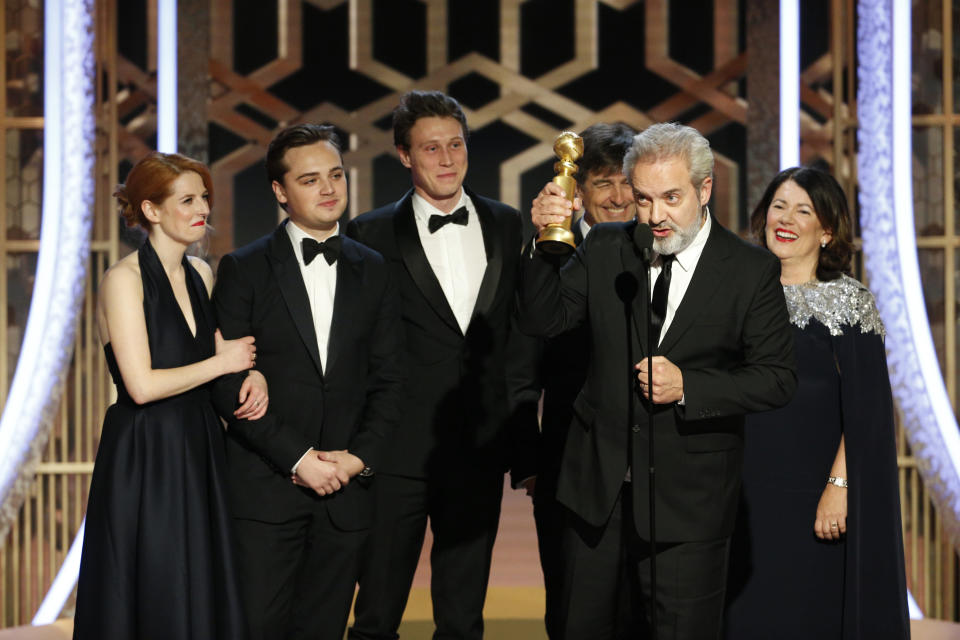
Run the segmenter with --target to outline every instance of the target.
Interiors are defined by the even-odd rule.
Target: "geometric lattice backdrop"
[[[580,130],[597,121],[623,121],[640,128],[653,121],[677,120],[695,126],[709,138],[718,154],[713,210],[730,228],[742,228],[747,207],[745,188],[746,63],[743,0],[704,0],[700,2],[645,2],[625,0],[501,0],[497,2],[449,2],[445,0],[212,0],[210,15],[209,158],[213,167],[217,200],[211,249],[214,258],[271,230],[278,215],[261,167],[266,145],[279,126],[300,121],[328,122],[338,127],[349,141],[352,216],[397,198],[409,185],[408,175],[396,159],[388,117],[400,94],[411,88],[437,88],[451,93],[464,105],[472,131],[468,182],[475,190],[524,209],[552,172],[552,140],[562,128]],[[133,0],[119,4],[119,74],[129,91],[120,114],[129,134],[120,150],[133,162],[154,143],[154,44],[149,0]],[[804,160],[829,157],[832,99],[829,92],[828,34],[821,26],[831,19],[825,9],[806,7],[802,22],[812,24],[804,40]]]

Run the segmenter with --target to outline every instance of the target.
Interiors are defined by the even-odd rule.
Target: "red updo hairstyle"
[[[213,205],[213,187],[210,172],[203,163],[179,154],[169,154],[158,152],[151,152],[137,163],[130,172],[125,183],[117,186],[114,194],[121,208],[121,214],[129,226],[140,226],[149,231],[150,225],[142,210],[144,200],[159,205],[172,194],[172,183],[181,175],[187,172],[195,172],[200,176],[208,194],[208,203],[211,209]]]

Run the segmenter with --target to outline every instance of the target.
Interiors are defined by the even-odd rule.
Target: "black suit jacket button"
[[[641,430],[641,426],[638,424],[634,424],[632,427],[632,431],[635,433],[639,433]]]

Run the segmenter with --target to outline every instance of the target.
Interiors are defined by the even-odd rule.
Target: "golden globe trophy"
[[[583,155],[583,139],[575,133],[568,131],[564,131],[556,138],[553,150],[559,160],[554,166],[554,171],[558,174],[553,178],[553,182],[563,188],[567,199],[573,204],[577,185],[574,176],[578,170],[578,166],[574,163]],[[549,223],[540,233],[537,240],[537,248],[547,253],[555,255],[567,255],[573,252],[576,246],[573,233],[571,229],[572,215],[560,223]]]

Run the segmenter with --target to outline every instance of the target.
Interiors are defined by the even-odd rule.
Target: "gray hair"
[[[653,124],[636,135],[630,148],[624,157],[623,174],[632,182],[632,173],[636,165],[641,162],[654,162],[678,157],[685,160],[693,186],[699,190],[705,179],[713,174],[714,159],[708,140],[694,128],[674,122]]]

